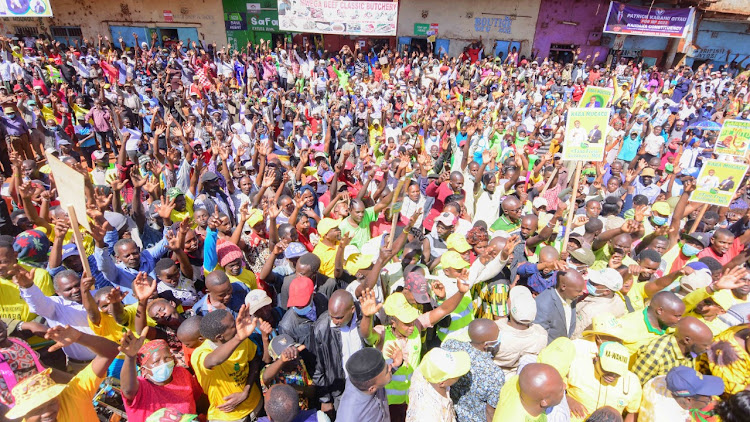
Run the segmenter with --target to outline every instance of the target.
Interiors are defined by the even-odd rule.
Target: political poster
[[[53,17],[50,0],[0,0],[0,17],[12,18],[17,17]]]
[[[726,120],[724,122],[715,145],[714,152],[717,154],[724,154],[736,156],[745,157],[748,151],[750,144],[750,122],[741,120]]]
[[[597,108],[606,107],[610,102],[615,91],[611,88],[591,86],[587,86],[579,103],[579,107],[586,108]]]
[[[302,0],[278,0],[279,26],[282,31],[350,35],[395,36],[398,11],[398,2],[372,1],[303,0]]]
[[[654,36],[678,38],[685,38],[694,13],[694,8],[670,8],[639,6],[612,1],[609,8],[607,18],[603,32],[610,33],[647,36]]]
[[[585,161],[602,161],[605,148],[605,139],[603,135],[607,128],[610,112],[610,108],[576,108],[568,110],[568,114],[564,140],[562,146],[563,146],[563,160]]]
[[[696,189],[692,193],[690,197],[690,201],[716,205],[724,207],[729,206],[735,193],[738,189],[748,169],[748,164],[721,161],[717,160],[705,161],[696,180]]]

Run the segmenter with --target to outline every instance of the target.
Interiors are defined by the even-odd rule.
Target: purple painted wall
[[[549,57],[551,44],[571,44],[578,45],[581,50],[579,58],[584,60],[588,54],[593,58],[596,51],[600,52],[596,62],[603,62],[606,58],[609,49],[608,42],[602,42],[602,37],[612,39],[614,34],[601,34],[607,14],[610,0],[541,0],[539,13],[533,45],[533,51],[541,58]],[[577,25],[563,24],[563,20]],[[598,44],[606,44],[602,46]]]

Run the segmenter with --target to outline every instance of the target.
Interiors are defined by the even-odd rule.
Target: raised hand
[[[501,252],[501,260],[507,261],[511,256],[516,246],[520,243],[520,239],[519,235],[512,235],[507,241]]]
[[[12,281],[20,288],[29,288],[35,283],[33,282],[36,269],[34,268],[28,271],[20,265],[16,263],[17,264],[13,264],[11,271],[12,277]]]
[[[135,358],[145,341],[149,328],[150,327],[144,327],[141,333],[140,337],[136,337],[132,331],[128,330],[123,336],[121,340],[120,346],[118,348],[120,352],[131,358]]]
[[[139,302],[147,302],[153,295],[156,290],[157,284],[156,279],[149,279],[148,275],[144,272],[139,272],[132,284],[133,293]]]
[[[235,322],[236,330],[236,334],[239,338],[244,339],[249,337],[254,331],[258,323],[258,319],[250,314],[246,305],[242,305],[239,311]]]
[[[360,305],[363,316],[373,316],[384,306],[380,303],[378,303],[375,294],[373,290],[367,288],[362,292],[362,296],[360,298]]]
[[[155,208],[159,216],[164,219],[169,219],[172,212],[175,208],[176,204],[176,198],[173,198],[167,201],[165,197],[162,195],[160,205]]]
[[[738,266],[733,268],[727,272],[717,281],[713,285],[714,290],[732,289],[744,286],[746,283],[745,279],[748,275],[748,270],[744,267]]]
[[[164,235],[167,241],[167,248],[172,251],[179,251],[183,249],[184,245],[181,241],[181,236],[178,235],[170,231],[166,231],[168,232]]]
[[[401,366],[403,362],[403,352],[396,342],[391,342],[386,347],[384,351],[384,357],[390,358],[393,363],[393,367],[397,368]]]
[[[74,328],[73,328],[68,325],[59,325],[52,328],[48,329],[44,337],[46,339],[55,341],[54,345],[50,346],[49,351],[52,352],[71,345],[77,342],[82,333]]]

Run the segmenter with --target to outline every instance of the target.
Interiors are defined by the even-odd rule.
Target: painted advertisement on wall
[[[679,38],[685,37],[694,12],[693,8],[668,9],[657,7],[636,6],[618,2],[611,1],[603,32],[622,34]]]
[[[51,0],[0,0],[0,17],[12,18],[17,17],[53,17],[51,6],[49,2]]]
[[[351,35],[390,36],[395,36],[398,12],[398,2],[317,0],[278,0],[279,26],[282,31]]]

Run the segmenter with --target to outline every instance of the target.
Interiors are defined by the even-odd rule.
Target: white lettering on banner
[[[497,28],[497,32],[500,33],[510,34],[512,29],[512,23],[513,21],[510,16],[506,16],[503,18],[475,18],[475,31],[482,32],[490,32],[493,28]]]
[[[275,20],[270,17],[262,18],[251,17],[250,20],[251,25],[262,25],[269,26],[273,25],[274,26],[278,26],[278,20]]]

